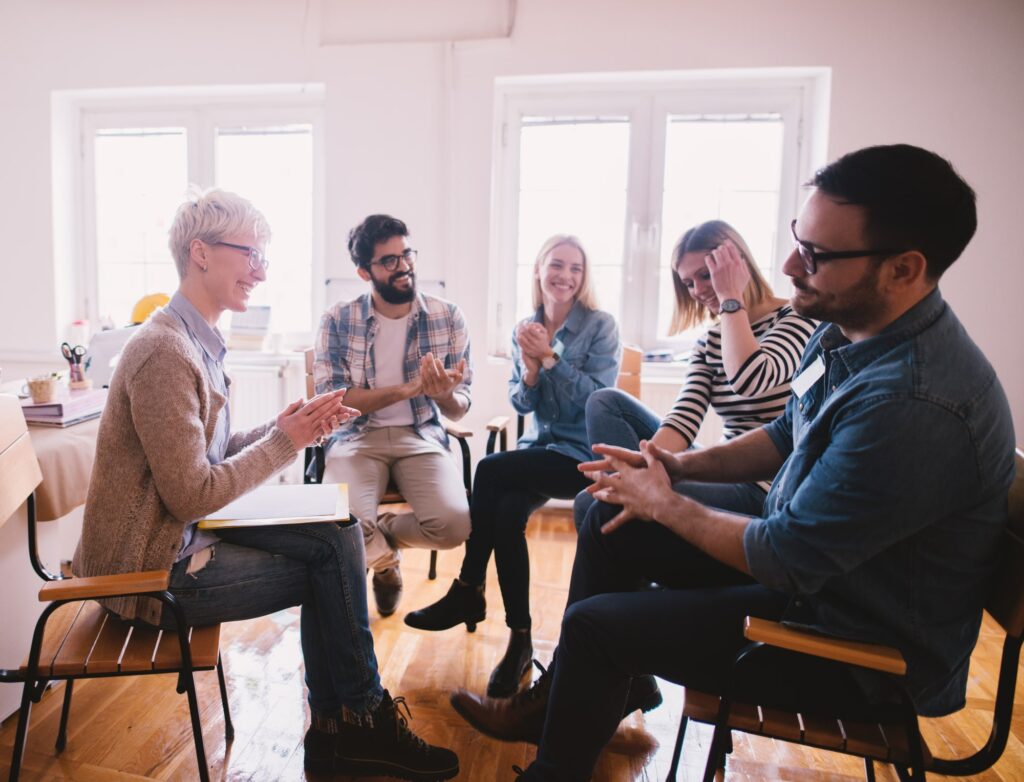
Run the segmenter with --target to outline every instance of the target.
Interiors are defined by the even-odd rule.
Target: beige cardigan
[[[98,434],[95,461],[84,514],[83,532],[71,567],[78,577],[152,570],[170,570],[181,545],[186,523],[211,513],[261,483],[294,460],[297,452],[288,435],[271,423],[250,431],[231,434],[225,461],[214,466],[206,459],[218,415],[227,400],[208,385],[199,351],[176,318],[160,310],[127,343],[113,375]],[[155,600],[131,597],[106,600],[105,605],[126,619],[139,618],[150,623],[158,623],[162,606]]]

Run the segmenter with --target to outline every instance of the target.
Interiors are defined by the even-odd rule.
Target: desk
[[[52,571],[58,569],[61,559],[71,559],[81,531],[82,513],[94,457],[98,419],[63,429],[29,426],[29,432],[43,475],[43,481],[37,489],[37,519],[50,522],[38,527],[40,555]],[[0,606],[0,667],[16,668],[27,655],[33,629],[43,607],[36,597],[42,582],[30,567],[27,551],[27,512],[24,504],[7,520],[0,519],[0,571],[3,575],[3,599]],[[0,684],[0,720],[17,710],[21,694],[21,684]]]

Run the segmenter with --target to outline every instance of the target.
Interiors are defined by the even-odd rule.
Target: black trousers
[[[472,526],[460,575],[462,582],[477,585],[484,583],[490,555],[494,553],[501,592],[506,612],[506,623],[512,629],[529,629],[531,625],[529,606],[529,560],[525,531],[529,515],[551,498],[573,499],[589,482],[577,469],[578,460],[544,447],[534,447],[489,455],[479,463],[475,474],[470,511]]]
[[[790,601],[788,596],[765,588],[746,575],[710,558],[658,523],[635,521],[606,536],[599,529],[621,509],[595,502],[580,531],[569,596],[554,667],[554,678],[541,745],[528,779],[589,780],[598,757],[620,721],[631,677],[652,674],[698,690],[722,694],[730,681],[734,656],[748,643],[742,633],[743,618],[750,615],[777,621]],[[845,667],[765,649],[739,682],[733,682],[733,692],[754,702],[807,713],[844,714],[849,717],[876,713]],[[631,591],[640,578],[652,579],[666,588],[655,591]]]

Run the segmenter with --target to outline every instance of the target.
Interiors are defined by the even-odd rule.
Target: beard
[[[415,274],[411,272],[399,272],[389,277],[385,282],[374,277],[372,281],[374,289],[387,304],[403,304],[412,301],[416,295]],[[410,283],[408,289],[399,289],[393,284],[403,277],[408,277]]]
[[[791,301],[792,308],[800,315],[820,321],[835,323],[845,330],[859,330],[876,322],[882,317],[886,309],[882,298],[878,291],[878,284],[881,268],[880,264],[875,264],[856,284],[842,293],[822,294],[812,287],[798,280],[792,281],[796,292]],[[806,298],[799,298],[802,293]]]

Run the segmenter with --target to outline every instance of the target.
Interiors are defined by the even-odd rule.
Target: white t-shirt
[[[378,389],[405,383],[404,368],[406,343],[409,324],[409,315],[396,319],[389,319],[375,311],[377,326],[376,334],[374,338],[375,384]],[[409,400],[404,400],[380,409],[370,415],[368,426],[374,428],[393,426],[408,426],[414,423],[413,409]]]

